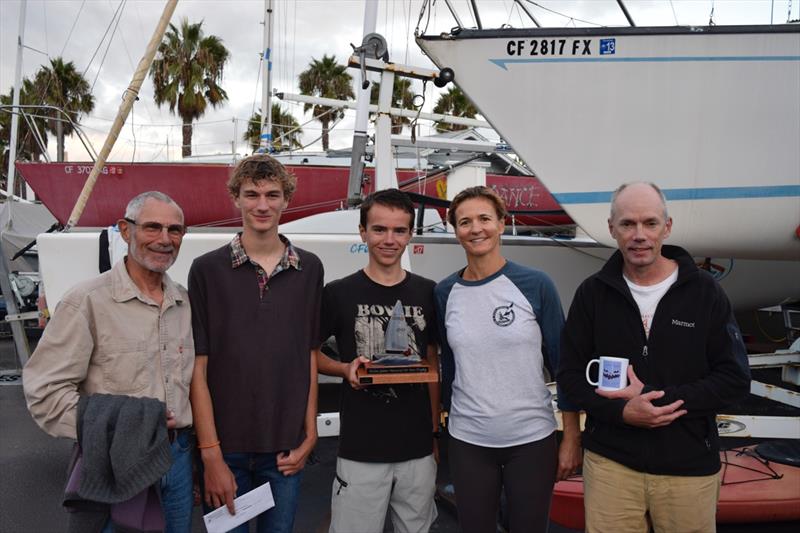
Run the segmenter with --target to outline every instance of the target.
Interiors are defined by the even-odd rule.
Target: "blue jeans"
[[[171,444],[173,463],[170,469],[162,478],[160,482],[161,502],[165,523],[165,533],[185,533],[191,531],[191,524],[193,505],[193,489],[192,466],[194,437],[190,430],[179,432],[175,440]],[[114,533],[114,528],[110,518],[103,529],[102,533]]]
[[[292,533],[303,471],[288,477],[278,471],[276,463],[277,453],[227,453],[222,456],[234,476],[237,486],[237,497],[269,481],[276,506],[257,516],[257,533]],[[249,533],[248,524],[244,523],[229,533]],[[213,509],[206,508],[205,512],[209,512]]]

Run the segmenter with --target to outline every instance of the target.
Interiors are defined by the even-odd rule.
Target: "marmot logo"
[[[695,326],[695,322],[689,322],[672,319],[671,323],[673,325],[688,328],[694,328]]]
[[[503,327],[509,326],[515,319],[515,313],[513,309],[513,302],[507,306],[500,306],[494,309],[493,314],[493,320],[496,325]]]

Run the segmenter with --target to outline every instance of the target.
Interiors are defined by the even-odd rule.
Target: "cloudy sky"
[[[22,74],[29,77],[51,57],[63,56],[66,61],[72,61],[93,87],[96,104],[92,114],[80,120],[97,151],[101,147],[135,67],[141,57],[165,3],[160,0],[29,0],[27,4]],[[171,21],[176,24],[185,17],[191,22],[203,21],[204,34],[219,36],[231,53],[222,82],[230,101],[203,116],[195,127],[193,149],[195,154],[230,153],[234,133],[239,139],[253,110],[260,108],[260,53],[262,46],[264,0],[181,0]],[[365,0],[276,0],[273,85],[278,91],[297,92],[296,79],[312,59],[332,53],[342,64],[351,53],[350,43],[361,42]],[[800,0],[794,0],[790,16],[788,0],[626,0],[626,4],[637,25],[706,25],[712,12],[715,24],[769,24],[771,17],[777,23],[800,18]],[[110,159],[120,161],[163,161],[180,157],[180,118],[154,105],[152,84],[148,77]],[[367,0],[378,2],[377,31],[388,39],[391,61],[432,68],[412,40],[422,0]],[[542,25],[555,27],[596,25],[621,26],[628,25],[615,0],[539,0],[528,6]],[[13,84],[21,1],[0,0],[0,92],[7,93]],[[519,27],[531,25],[511,0],[478,0],[483,27],[498,27],[503,24]],[[427,33],[440,33],[456,25],[442,0],[436,2]],[[353,116],[349,116],[336,126],[331,143],[333,148],[348,147],[352,138]],[[318,150],[319,122],[304,124],[304,142]],[[451,0],[465,25],[473,24],[466,0]],[[68,157],[73,160],[88,159],[76,141],[67,141]],[[283,103],[302,124],[311,119],[302,112],[302,104]],[[427,88],[425,111],[431,109],[438,93],[434,87]],[[238,141],[235,148],[240,154],[249,151],[244,142]],[[422,83],[414,82],[414,92],[422,92]]]

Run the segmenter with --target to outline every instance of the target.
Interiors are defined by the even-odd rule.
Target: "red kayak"
[[[756,451],[757,445],[721,451],[720,456],[722,463],[722,483],[717,511],[717,523],[744,523],[777,522],[800,520],[800,467],[765,459],[762,453]],[[551,520],[566,528],[583,530],[585,526],[582,477],[576,476],[567,480],[558,482],[554,489],[550,515]]]

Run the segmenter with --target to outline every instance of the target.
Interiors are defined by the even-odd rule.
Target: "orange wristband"
[[[206,445],[197,445],[197,449],[206,449],[215,447],[220,445],[220,441],[216,441],[216,442]]]

